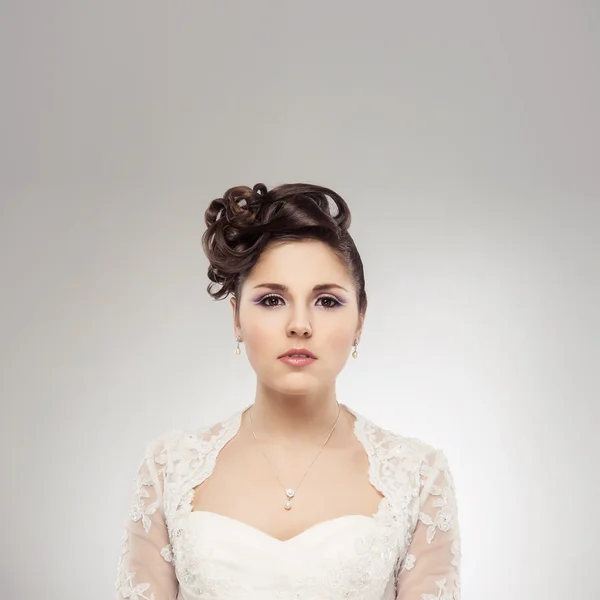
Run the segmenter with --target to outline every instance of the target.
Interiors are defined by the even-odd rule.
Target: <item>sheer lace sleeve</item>
[[[173,563],[172,553],[165,521],[163,507],[163,486],[165,457],[164,442],[151,442],[146,448],[145,455],[135,477],[131,508],[125,526],[121,556],[118,563],[116,584],[116,600],[175,600],[178,590],[178,584]]]
[[[461,554],[458,516],[453,479],[444,452],[438,449],[431,453],[424,462],[420,470],[421,480],[420,509],[417,524],[408,551],[401,564],[397,579],[397,600],[460,600],[460,558]]]

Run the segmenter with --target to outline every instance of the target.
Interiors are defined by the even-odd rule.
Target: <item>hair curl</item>
[[[326,243],[347,266],[356,285],[359,312],[364,312],[367,303],[363,265],[360,255],[348,230],[351,222],[350,209],[342,197],[327,187],[303,183],[285,184],[268,190],[264,184],[258,183],[251,188],[247,186],[238,186],[228,189],[223,196],[212,201],[205,212],[205,220],[207,228],[202,237],[203,249],[209,261],[208,276],[211,282],[207,288],[208,294],[216,300],[224,299],[230,293],[239,298],[242,285],[264,250],[273,242],[313,239]],[[337,206],[337,214],[332,214],[329,199]],[[221,285],[220,289],[213,291],[215,284]]]

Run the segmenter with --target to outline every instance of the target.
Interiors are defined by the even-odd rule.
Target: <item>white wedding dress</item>
[[[460,600],[460,539],[454,485],[444,453],[415,438],[405,437],[380,428],[344,405],[355,417],[354,432],[369,457],[369,481],[384,496],[374,516],[351,515],[335,518],[315,525],[286,541],[279,540],[251,526],[231,518],[207,511],[192,511],[193,489],[212,474],[219,451],[236,435],[241,423],[243,409],[213,427],[200,430],[171,431],[149,444],[135,480],[132,508],[127,520],[115,586],[117,600],[251,600],[300,599],[323,600],[353,599],[368,600]]]

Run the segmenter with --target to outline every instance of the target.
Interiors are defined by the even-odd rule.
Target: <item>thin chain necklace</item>
[[[261,450],[262,453],[272,469],[279,483],[285,491],[286,499],[284,506],[285,510],[290,510],[292,507],[292,500],[295,496],[306,475],[321,453],[331,436],[339,420],[341,412],[341,407],[338,401],[338,415],[329,434],[313,460],[309,465],[295,488],[288,488],[281,482],[276,469],[266,453]],[[251,407],[249,414],[249,418],[254,439],[258,442],[258,440],[255,432],[251,414],[253,407]]]

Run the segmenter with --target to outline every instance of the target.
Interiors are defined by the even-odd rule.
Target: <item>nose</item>
[[[311,333],[310,329],[306,328],[292,328],[288,330],[288,335],[291,336],[297,335],[301,337],[310,337]]]
[[[287,327],[287,332],[288,336],[293,336],[308,337],[312,335],[312,328],[307,314],[303,311],[296,311],[290,320]]]

